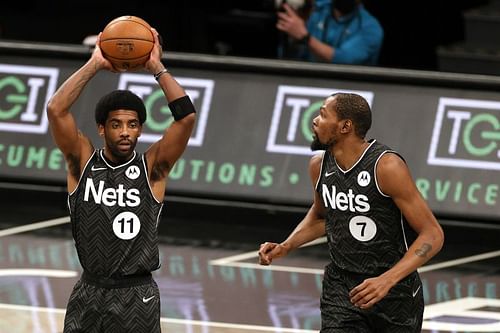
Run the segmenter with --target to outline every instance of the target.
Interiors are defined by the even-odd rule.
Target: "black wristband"
[[[195,113],[196,111],[189,97],[186,95],[175,100],[170,103],[169,102],[169,107],[172,114],[175,120],[176,121],[177,121],[185,117],[191,113]]]
[[[300,43],[303,44],[307,45],[308,44],[311,37],[311,35],[308,31],[307,33],[304,37],[299,40]]]

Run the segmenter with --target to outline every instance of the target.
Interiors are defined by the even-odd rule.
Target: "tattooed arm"
[[[391,197],[399,208],[412,228],[417,232],[418,236],[401,260],[393,267],[379,277],[368,279],[353,289],[350,294],[352,303],[361,308],[369,308],[385,296],[394,285],[417,269],[439,252],[443,244],[444,236],[442,229],[425,201],[417,189],[406,164],[400,157],[394,154],[385,154],[380,160],[377,167],[377,178],[381,191]]]
[[[81,133],[78,129],[74,118],[70,111],[70,109],[76,101],[89,81],[94,77],[99,70],[104,69],[112,70],[111,64],[103,57],[99,47],[99,37],[98,41],[90,59],[61,85],[50,99],[47,106],[47,114],[53,139],[58,147],[62,152],[68,165],[68,191],[71,192],[76,186],[82,169],[88,159],[93,151],[93,147],[88,138]]]
[[[432,212],[416,187],[409,170],[405,162],[395,154],[386,154],[381,158],[377,171],[377,176],[381,190],[392,198],[403,214],[411,227],[419,235],[410,247],[407,253],[401,261],[389,275],[393,274],[397,277],[403,278],[416,269],[425,263],[440,251],[444,241],[444,235],[441,227]]]

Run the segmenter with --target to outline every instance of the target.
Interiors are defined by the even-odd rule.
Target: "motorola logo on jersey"
[[[125,174],[128,178],[133,180],[137,179],[140,175],[140,170],[138,166],[134,165],[130,166],[129,166],[125,172]]]
[[[319,109],[326,98],[336,92],[355,93],[364,97],[371,106],[374,94],[369,91],[363,91],[349,90],[334,88],[321,88],[298,86],[279,85],[277,92],[271,124],[268,135],[266,149],[269,152],[302,155],[312,155],[313,153],[310,148],[313,135],[311,128],[313,119],[318,115]]]
[[[21,133],[34,133],[43,134],[47,132],[48,126],[48,122],[45,110],[46,104],[55,91],[59,70],[55,68],[48,67],[26,66],[0,64],[0,131],[16,132]]]
[[[357,181],[360,186],[365,187],[369,185],[371,181],[371,177],[368,171],[363,171],[358,174]]]
[[[100,181],[97,189],[91,177],[86,179],[84,197],[84,201],[90,201],[91,197],[95,203],[99,205],[102,204],[106,206],[112,207],[117,205],[121,207],[135,207],[141,203],[139,190],[134,188],[126,190],[122,184],[118,184],[118,188],[105,188],[105,184],[104,181]]]
[[[341,211],[347,211],[363,213],[370,211],[370,206],[369,201],[367,196],[362,194],[354,194],[351,188],[346,193],[339,191],[338,193],[335,184],[330,187],[326,184],[322,184],[322,197],[325,207],[329,207],[334,210],[337,209]]]
[[[131,91],[143,99],[147,113],[147,120],[143,126],[143,130],[139,141],[152,143],[158,141],[162,136],[164,132],[174,120],[172,116],[163,92],[151,75],[136,74],[128,73],[122,73],[119,80],[118,89],[126,89]],[[211,105],[214,86],[214,80],[180,77],[175,78],[183,87],[196,109],[197,113],[197,120],[188,144],[190,146],[202,146],[204,139],[206,126]]]
[[[500,170],[500,102],[494,101],[448,98],[441,97],[439,102],[428,157],[428,164],[445,166],[492,170]]]

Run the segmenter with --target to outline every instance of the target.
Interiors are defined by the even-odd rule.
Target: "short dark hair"
[[[355,132],[359,137],[364,138],[371,126],[372,122],[372,116],[370,107],[367,101],[362,96],[351,93],[336,93],[331,96],[336,98],[336,111],[340,120],[349,119],[354,123]]]
[[[96,105],[95,110],[95,120],[97,124],[104,125],[107,119],[109,112],[121,109],[130,110],[136,111],[138,115],[139,121],[141,125],[146,121],[146,109],[144,104],[141,98],[140,98],[129,90],[115,90],[101,97],[101,98]]]
[[[358,1],[356,0],[334,0],[332,8],[336,9],[343,15],[348,15],[355,11],[358,5]]]

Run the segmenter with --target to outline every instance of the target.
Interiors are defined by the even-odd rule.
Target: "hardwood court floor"
[[[164,237],[160,248],[162,267],[153,274],[161,290],[162,332],[210,333],[281,332],[317,332],[319,328],[319,301],[323,267],[327,263],[326,246],[322,241],[299,250],[267,267],[257,265],[258,240],[269,241],[288,233],[287,227],[280,233],[256,229],[227,226],[223,229],[212,216],[192,224],[189,220],[167,218],[163,222],[168,226],[168,236]],[[71,290],[81,271],[64,209],[55,204],[39,206],[34,204],[22,209],[23,200],[15,197],[13,202],[2,205],[2,217],[0,221],[0,333],[50,333],[61,332],[65,308]],[[423,332],[500,332],[500,226],[462,223],[453,221],[442,221],[446,235],[446,245],[438,256],[421,269],[426,307]],[[222,236],[230,234],[231,240]],[[201,222],[206,228],[199,227]]]

